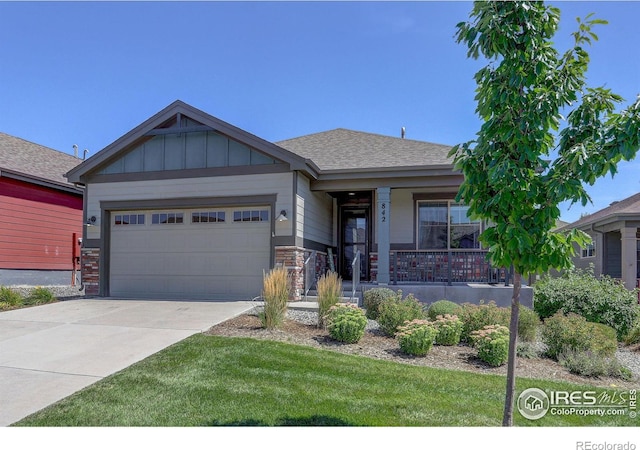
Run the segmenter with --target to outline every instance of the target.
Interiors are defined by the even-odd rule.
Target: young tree
[[[598,39],[592,30],[594,25],[607,23],[587,16],[584,20],[578,19],[578,29],[573,34],[574,46],[561,55],[551,41],[558,27],[560,11],[541,2],[518,1],[492,2],[479,1],[474,3],[469,21],[457,24],[456,41],[466,44],[470,58],[484,57],[489,63],[475,74],[477,112],[484,122],[474,140],[455,146],[450,154],[465,177],[456,199],[468,203],[470,215],[493,224],[480,235],[492,264],[498,267],[515,267],[511,312],[509,358],[503,426],[512,426],[515,388],[515,365],[521,282],[523,275],[570,267],[575,245],[583,246],[589,243],[589,236],[577,230],[566,233],[551,232],[560,216],[559,204],[565,201],[587,203],[590,199],[584,187],[607,173],[615,174],[617,162],[634,158],[640,144],[640,99],[621,112],[615,111],[622,98],[605,88],[587,88],[585,75],[590,58],[583,47]],[[572,108],[561,131],[562,112]]]

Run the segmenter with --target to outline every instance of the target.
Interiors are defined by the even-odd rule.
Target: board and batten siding
[[[329,246],[333,246],[333,200],[327,193],[321,192],[311,191],[308,178],[300,174],[298,177],[296,203],[297,238],[309,240]]]
[[[277,174],[261,174],[192,178],[165,180],[137,181],[98,183],[89,184],[87,188],[87,217],[95,216],[99,218],[101,213],[100,202],[107,201],[130,201],[164,199],[169,200],[174,199],[200,197],[204,198],[215,197],[255,196],[269,194],[277,194],[277,199],[275,207],[276,213],[282,209],[291,211],[293,203],[292,182],[292,173],[279,173]],[[275,231],[275,236],[290,236],[292,232],[292,225],[290,221],[276,222]],[[87,239],[100,239],[100,226],[88,227],[87,234]]]
[[[78,238],[82,236],[82,196],[73,194],[7,178],[0,178],[0,269],[63,270],[73,270],[73,233],[77,233]]]

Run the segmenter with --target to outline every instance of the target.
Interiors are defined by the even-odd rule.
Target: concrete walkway
[[[107,299],[79,299],[0,313],[0,417],[0,426],[7,426],[107,376],[123,369],[185,338],[251,309],[256,303],[243,302],[150,301]]]

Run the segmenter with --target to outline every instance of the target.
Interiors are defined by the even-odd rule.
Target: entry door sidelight
[[[353,280],[352,263],[358,250],[361,252],[360,266],[360,280],[368,280],[368,275],[367,271],[368,265],[368,244],[369,240],[368,217],[368,209],[343,209],[342,214],[341,241],[342,245],[341,260],[341,275],[344,280]]]

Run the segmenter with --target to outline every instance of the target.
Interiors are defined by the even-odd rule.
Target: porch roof
[[[451,148],[450,146],[387,136],[339,128],[332,130],[308,135],[283,141],[275,144],[305,158],[311,159],[320,169],[324,173],[335,171],[377,169],[403,169],[421,167],[453,169],[453,160],[447,156]]]
[[[640,192],[623,200],[611,203],[609,206],[589,215],[583,217],[577,221],[560,228],[560,230],[572,229],[577,228],[584,229],[592,225],[599,225],[619,220],[623,218],[634,220],[640,220]]]

